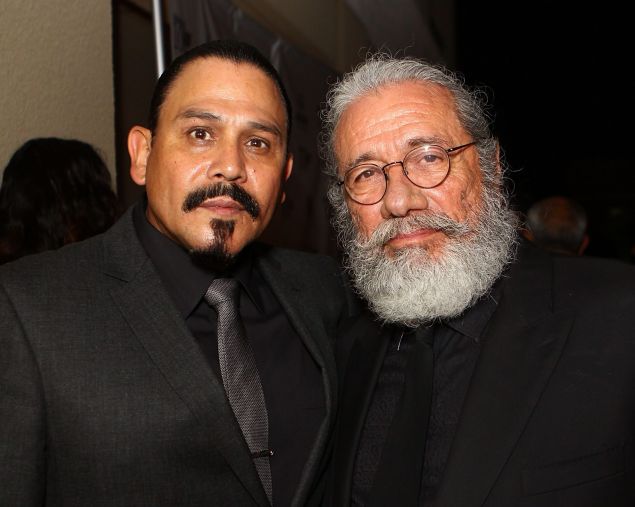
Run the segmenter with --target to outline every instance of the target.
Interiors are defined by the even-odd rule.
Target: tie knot
[[[222,302],[231,302],[237,305],[239,298],[239,293],[240,287],[238,281],[232,278],[216,278],[210,285],[205,295],[206,301],[216,309]]]

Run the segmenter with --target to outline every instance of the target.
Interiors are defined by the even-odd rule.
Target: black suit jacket
[[[129,211],[108,233],[57,251],[29,257],[0,268],[0,505],[5,506],[204,506],[262,506],[269,505],[220,381],[211,370],[138,241]],[[327,408],[293,503],[304,506],[315,485],[315,477],[334,419],[336,396],[335,360],[331,347],[338,321],[347,308],[336,264],[326,257],[264,247],[255,262],[321,370]]]
[[[508,273],[500,303],[488,326],[437,497],[438,507],[493,507],[530,506],[601,507],[635,505],[635,479],[633,438],[635,431],[635,270],[620,263],[581,258],[553,257],[531,248],[523,249],[518,260]],[[368,320],[356,319],[345,334],[353,343],[347,348],[345,339],[340,346],[346,367],[327,506],[350,506],[351,479],[360,435],[392,328],[380,328]],[[401,485],[394,484],[394,493]]]

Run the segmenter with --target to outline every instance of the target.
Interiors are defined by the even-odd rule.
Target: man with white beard
[[[617,262],[553,256],[518,242],[516,216],[509,208],[504,186],[504,169],[480,94],[467,90],[460,78],[448,71],[417,60],[374,55],[334,86],[327,97],[323,153],[335,181],[329,193],[337,230],[353,285],[375,316],[355,321],[338,342],[343,383],[330,484],[325,506],[439,506],[448,507],[505,506],[633,506],[635,495],[633,436],[635,425],[635,270]]]

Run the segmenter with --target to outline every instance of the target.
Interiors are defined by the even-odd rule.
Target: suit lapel
[[[343,381],[344,389],[340,403],[340,410],[331,478],[332,482],[334,505],[342,506],[350,505],[352,480],[359,441],[377,380],[390,338],[392,332],[398,332],[389,328],[382,329],[371,320],[369,316],[364,316],[353,321],[351,326],[343,331],[348,337],[354,341],[346,367]]]
[[[131,219],[128,228],[124,233],[125,237],[108,238],[105,255],[106,273],[124,281],[111,290],[113,300],[153,362],[176,393],[200,422],[209,436],[210,445],[214,446],[224,457],[235,474],[259,505],[265,506],[269,504],[241,433],[227,400],[222,385],[208,366],[199,348],[164,288],[153,266],[136,238]]]
[[[328,337],[321,317],[310,309],[320,304],[311,298],[311,287],[303,286],[302,281],[287,275],[278,262],[270,257],[262,256],[257,256],[257,262],[262,275],[276,296],[294,328],[298,333],[309,352],[320,368],[326,368],[330,379],[334,379],[334,361],[331,360],[333,355],[331,345],[333,337]],[[327,404],[331,395],[331,389],[327,393]]]
[[[291,324],[298,334],[309,352],[321,371],[324,384],[326,408],[326,416],[319,429],[316,439],[305,466],[292,505],[304,505],[311,486],[311,480],[317,470],[334,422],[337,391],[335,361],[331,343],[335,340],[333,336],[328,336],[322,320],[316,312],[308,310],[321,303],[311,298],[312,289],[302,285],[302,281],[289,276],[282,268],[281,264],[268,253],[263,253],[256,257],[260,272],[279,301]]]
[[[518,441],[558,361],[572,324],[572,316],[564,312],[556,314],[551,312],[551,288],[550,271],[542,262],[526,264],[512,272],[496,312],[485,334],[484,343],[466,398],[461,417],[437,497],[437,504],[449,507],[476,507],[482,505]]]

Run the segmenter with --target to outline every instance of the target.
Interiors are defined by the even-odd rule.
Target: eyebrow
[[[275,124],[271,123],[264,123],[256,121],[249,121],[248,124],[250,127],[254,129],[268,132],[282,139],[282,134],[279,128]]]
[[[204,120],[209,121],[222,121],[222,116],[206,111],[195,109],[187,109],[178,115],[177,118],[181,118],[188,119],[192,118]]]
[[[408,140],[407,145],[411,150],[425,144],[432,144],[442,146],[448,144],[447,140],[438,136],[421,136],[413,138]]]
[[[190,119],[199,119],[204,121],[223,122],[223,116],[211,112],[197,109],[187,109],[178,115],[177,118]],[[282,132],[274,123],[251,120],[247,122],[247,126],[252,129],[267,132],[282,139]]]
[[[414,149],[422,145],[429,144],[442,145],[447,144],[447,141],[437,136],[420,136],[411,138],[406,141],[406,147],[410,150]],[[345,172],[359,165],[370,161],[377,160],[377,156],[372,152],[368,151],[361,154],[345,166]],[[393,161],[387,161],[388,163]]]

